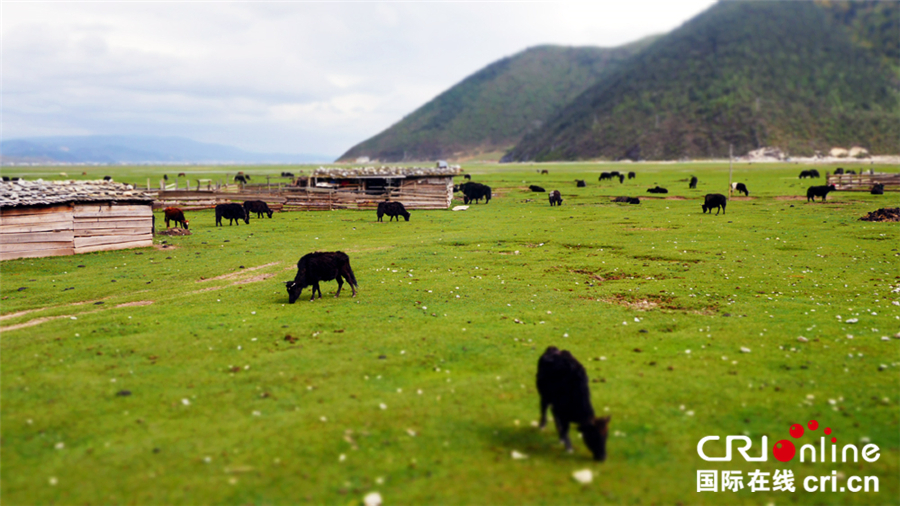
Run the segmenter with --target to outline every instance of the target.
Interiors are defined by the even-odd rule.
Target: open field
[[[734,180],[746,183],[751,197],[732,199],[725,215],[701,215],[702,195],[727,192],[728,164],[642,164],[465,165],[468,174],[494,188],[494,201],[461,211],[413,211],[410,223],[375,223],[375,212],[348,211],[283,213],[245,225],[215,228],[213,211],[188,212],[193,236],[156,238],[156,248],[0,262],[2,496],[8,504],[357,504],[369,491],[379,491],[387,504],[785,504],[890,504],[900,496],[900,305],[900,224],[858,222],[869,210],[900,206],[899,194],[831,193],[826,203],[806,204],[805,189],[824,180],[797,180],[801,165],[735,164]],[[551,429],[541,432],[531,425],[539,417],[534,377],[538,357],[549,344],[571,350],[588,371],[597,415],[612,415],[607,462],[597,464],[575,436],[575,453],[565,454]],[[772,444],[788,437],[789,425],[814,419],[833,430],[839,445],[877,443],[881,456],[875,463],[780,463],[771,456]],[[293,278],[300,255],[317,250],[347,252],[359,283],[360,295],[332,298],[336,283],[323,283],[324,299],[308,303],[309,289],[291,306],[282,282]],[[703,469],[751,471],[794,470],[797,492],[696,492],[696,471]],[[697,441],[711,434],[723,439],[706,445],[708,454],[723,455],[725,435],[750,435],[757,456],[762,435],[768,437],[768,462],[705,462],[696,454]],[[853,476],[878,476],[879,492],[806,492],[804,477]],[[85,177],[135,181],[185,171],[179,168],[103,167]],[[638,171],[636,180],[599,184],[596,176],[603,170]],[[528,192],[529,183],[562,191],[564,204],[551,209],[546,195]],[[594,483],[580,486],[570,475],[581,468],[595,471]],[[75,168],[13,169],[3,175],[32,175],[42,170],[75,173]],[[665,198],[645,198],[645,189],[660,184],[671,191]],[[610,203],[609,196],[641,196],[640,206]],[[284,167],[239,168],[250,174],[278,174]],[[690,175],[700,178],[698,190],[687,190]],[[819,440],[808,432],[796,446]],[[575,188],[575,178],[587,180],[587,188]]]

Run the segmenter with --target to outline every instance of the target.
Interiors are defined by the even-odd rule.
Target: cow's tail
[[[346,269],[345,276],[350,284],[355,287],[358,287],[358,284],[349,262],[346,265]]]

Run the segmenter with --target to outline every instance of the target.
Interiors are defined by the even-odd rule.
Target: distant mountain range
[[[515,144],[526,134],[540,128],[548,118],[602,77],[652,42],[653,37],[617,48],[538,46],[500,60],[468,77],[383,132],[355,146],[340,157],[338,161],[352,161],[359,157],[366,157],[384,162],[456,158],[507,150]]]
[[[15,139],[0,142],[0,162],[6,165],[16,163],[73,163],[128,164],[205,163],[277,163],[281,164],[326,162],[334,157],[322,155],[254,153],[223,145],[199,142],[178,137],[132,136],[68,136]]]
[[[900,2],[865,1],[767,2],[722,0],[669,34],[614,49],[537,47],[495,63],[467,78],[383,132],[351,148],[340,160],[365,156],[380,161],[460,159],[492,151],[505,151],[502,161],[535,161],[600,159],[671,159],[727,156],[730,144],[739,156],[759,147],[774,146],[798,156],[830,151],[830,147],[860,145],[873,154],[900,154]]]

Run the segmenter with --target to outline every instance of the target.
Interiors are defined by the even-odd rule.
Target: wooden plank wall
[[[863,174],[828,174],[826,185],[835,185],[836,189],[840,191],[870,191],[873,185],[877,183],[884,184],[884,191],[900,191],[900,174],[888,174],[882,173],[870,174],[867,173]]]
[[[55,206],[26,208],[0,209],[0,260],[66,255],[74,254],[73,206],[67,205]]]
[[[133,205],[100,203],[96,204],[79,203],[74,206],[73,223],[74,227],[74,252],[77,253],[152,246],[152,210],[150,205]]]
[[[214,208],[218,204],[232,202],[241,203],[247,200],[264,200],[274,211],[297,211],[347,209],[375,209],[380,201],[385,200],[385,195],[369,195],[356,184],[337,188],[293,187],[282,187],[278,193],[212,192],[203,191],[159,192],[154,208],[159,209],[171,206],[178,207],[185,211]],[[388,196],[389,200],[402,202],[406,208],[413,210],[436,209],[446,209],[450,207],[452,196],[453,179],[449,177],[435,177],[431,178],[413,178],[401,180],[399,186],[391,190]]]

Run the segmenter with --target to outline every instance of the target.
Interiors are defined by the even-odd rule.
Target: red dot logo
[[[793,438],[799,438],[803,436],[804,432],[804,428],[802,424],[796,423],[791,426],[789,430],[790,434]]]
[[[837,442],[837,438],[836,437],[832,437],[831,440],[832,443],[836,443]]]
[[[811,430],[817,430],[818,426],[818,422],[815,420],[810,420],[808,423],[808,428]]]
[[[788,440],[779,440],[773,447],[773,455],[778,461],[787,462],[794,458],[796,451],[795,446]]]
[[[829,435],[831,434],[832,430],[829,428],[825,428],[824,430],[824,434]]]

